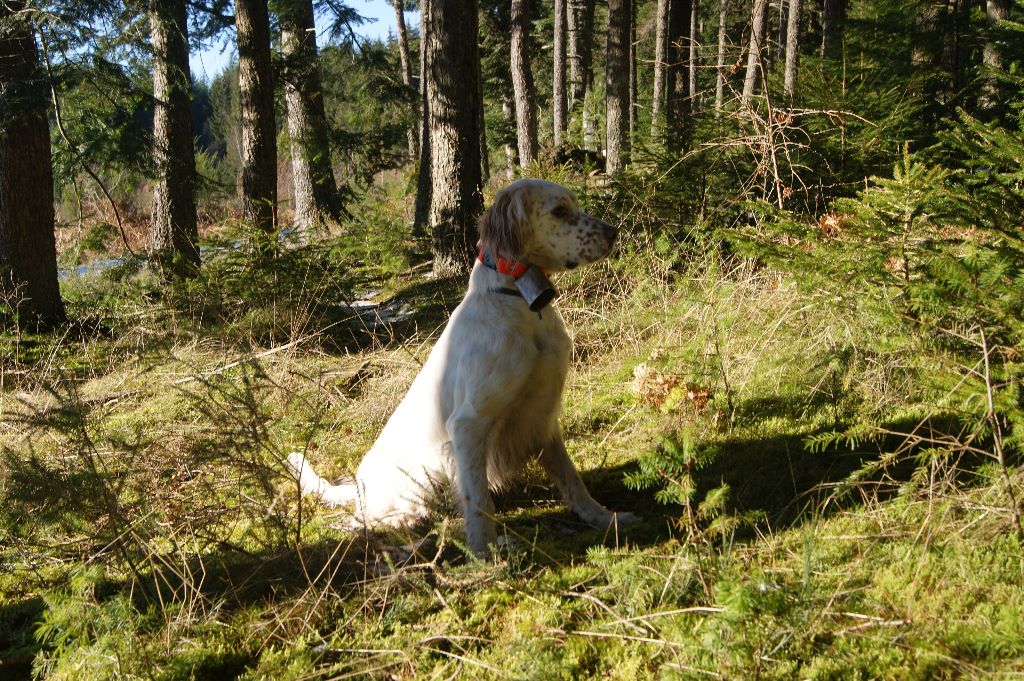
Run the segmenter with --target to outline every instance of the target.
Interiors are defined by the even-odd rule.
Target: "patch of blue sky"
[[[397,33],[394,10],[390,0],[349,0],[348,5],[367,20],[362,24],[353,28],[357,37],[363,40],[386,40]],[[224,70],[237,56],[234,30],[225,32],[212,41],[190,55],[190,66],[195,77],[210,81]],[[322,47],[329,42],[329,17],[321,15],[316,18],[318,45]],[[411,30],[419,25],[419,12],[407,12],[405,16],[406,25]]]

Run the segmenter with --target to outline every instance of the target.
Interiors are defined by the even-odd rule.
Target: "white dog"
[[[300,453],[291,454],[289,461],[304,493],[315,495],[331,506],[356,502],[357,516],[369,525],[409,526],[426,516],[431,493],[446,482],[454,482],[464,514],[468,546],[476,555],[485,556],[496,539],[492,490],[500,488],[531,459],[536,459],[555,482],[568,505],[586,523],[601,528],[637,521],[631,513],[613,514],[591,497],[567,453],[557,420],[569,362],[571,342],[559,314],[548,306],[533,312],[516,287],[516,280],[532,267],[551,273],[598,261],[609,253],[616,235],[614,227],[581,212],[574,194],[559,185],[541,180],[520,180],[500,191],[494,203],[479,220],[481,255],[471,274],[468,290],[410,389],[359,466],[355,484],[331,485],[315,473]]]

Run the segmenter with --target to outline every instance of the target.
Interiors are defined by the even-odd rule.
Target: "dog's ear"
[[[510,186],[497,193],[494,203],[484,212],[479,221],[478,226],[481,243],[496,257],[515,260],[520,258],[528,237],[527,232],[529,228],[529,194],[524,187]]]

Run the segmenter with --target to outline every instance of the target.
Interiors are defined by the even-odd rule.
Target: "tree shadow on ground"
[[[828,517],[868,501],[877,502],[892,498],[912,476],[919,465],[914,456],[921,447],[907,444],[911,433],[943,433],[958,432],[960,426],[950,418],[936,417],[924,420],[916,417],[879,423],[879,433],[887,433],[871,438],[863,438],[855,444],[835,444],[813,452],[808,445],[809,439],[843,430],[848,424],[839,423],[808,433],[762,437],[736,437],[723,439],[713,445],[709,464],[695,474],[697,500],[703,499],[708,491],[726,483],[730,489],[731,511],[739,513],[753,512],[761,514],[770,527],[777,530],[797,525],[809,517]],[[762,398],[763,414],[770,416],[789,416],[784,405],[772,405]],[[886,453],[900,451],[900,455],[884,466],[877,465]],[[969,467],[980,462],[963,459],[962,463]]]

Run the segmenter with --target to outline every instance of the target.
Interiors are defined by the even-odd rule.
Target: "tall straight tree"
[[[798,63],[799,55],[799,37],[801,4],[800,0],[788,0],[789,10],[787,22],[785,48],[786,46],[784,81],[784,93],[786,97],[791,98],[795,95],[797,84]]]
[[[270,44],[270,27],[267,0],[235,0],[235,15],[238,49],[238,62],[241,117],[242,185],[242,218],[265,232],[274,229],[276,222],[277,198],[277,177],[276,130]]]
[[[408,88],[412,88],[412,77],[411,56],[409,47],[408,34],[404,17],[404,0],[392,0],[395,9],[396,27],[398,34],[398,43],[402,82]],[[411,126],[407,132],[407,143],[410,159],[415,159],[417,151],[417,132],[415,126]]]
[[[281,31],[281,48],[283,59],[281,72],[284,85],[291,152],[295,218],[299,231],[308,237],[341,217],[342,210],[332,166],[330,140],[323,99],[318,57],[312,0],[278,0],[277,7]]]
[[[481,86],[479,80],[478,20],[476,3],[472,0],[446,0],[430,2],[427,41],[427,71],[430,126],[431,196],[429,217],[432,235],[433,269],[435,275],[442,276],[465,271],[474,258],[476,237],[475,223],[483,208],[481,167]]]
[[[609,0],[606,63],[606,168],[609,175],[621,172],[629,161],[630,143],[628,131],[629,81],[629,44],[631,19],[630,0]]]
[[[687,60],[688,64],[688,94],[690,98],[691,110],[698,108],[698,65],[699,17],[699,0],[691,0],[689,24],[689,39]]]
[[[596,0],[568,0],[567,13],[568,36],[567,59],[569,63],[569,78],[568,107],[571,115],[580,115],[585,149],[593,149],[595,126],[589,117],[585,104],[593,84],[593,63],[594,21]]]
[[[479,156],[480,160],[481,186],[486,183],[490,176],[488,145],[486,133],[484,105],[484,92],[482,70],[482,64],[479,57],[476,62],[477,101],[481,104],[477,107],[477,126],[479,146],[480,152]]]
[[[691,110],[692,94],[689,88],[689,48],[691,41],[690,33],[692,0],[672,0],[670,4],[668,25],[669,45],[669,68],[667,74],[667,95],[666,118],[667,127],[673,131],[678,131],[684,124]],[[679,136],[671,135],[675,139]]]
[[[507,130],[514,131],[516,127],[514,106],[511,97],[508,92],[507,88],[502,88],[501,93],[502,115]],[[518,165],[518,161],[517,140],[513,139],[511,134],[508,134],[503,141],[505,155],[508,172],[510,177],[514,175],[515,169]]]
[[[664,115],[665,87],[667,65],[668,25],[670,0],[657,0],[655,23],[655,45],[652,94],[652,116],[651,120],[652,130],[656,130],[659,126]]]
[[[420,0],[420,119],[419,156],[417,190],[414,211],[414,233],[422,236],[429,229],[431,197],[430,111],[428,67],[428,49],[430,29],[431,0]]]
[[[719,11],[719,18],[717,44],[716,77],[716,84],[715,105],[716,111],[720,111],[724,104],[724,100],[726,77],[726,58],[727,24],[730,0],[721,0]]]
[[[748,104],[756,93],[762,78],[763,62],[763,53],[766,35],[768,14],[768,0],[754,0],[752,9],[751,32],[747,52],[747,60],[743,91],[741,96],[744,104]]]
[[[511,68],[516,116],[517,142],[520,166],[526,167],[536,159],[538,145],[537,132],[536,100],[530,60],[530,29],[531,25],[530,10],[530,0],[511,0]]]
[[[820,51],[821,56],[824,57],[828,55],[837,41],[840,34],[841,26],[841,21],[845,12],[845,0],[823,0],[822,11],[822,39]]]
[[[567,37],[567,0],[554,0],[553,50],[552,101],[553,123],[553,139],[556,146],[562,145],[564,133],[567,129],[567,102],[566,79]],[[513,32],[515,29],[515,19],[513,19]]]
[[[185,0],[151,0],[149,8],[153,62],[154,119],[153,124],[153,156],[157,177],[153,195],[151,230],[149,250],[165,278],[180,278],[193,274],[201,262],[196,242],[198,238],[195,191],[196,180],[191,102],[192,85],[188,57],[187,13]]]
[[[636,34],[637,12],[637,0],[631,0],[630,5],[629,60],[628,89],[629,87],[628,118],[628,131],[631,139],[636,134],[638,85],[637,78],[637,45]]]
[[[0,305],[14,312],[20,328],[51,328],[67,320],[58,285],[54,228],[54,195],[46,89],[42,79],[30,16],[25,10],[25,0],[0,0],[0,292],[3,296]]]

